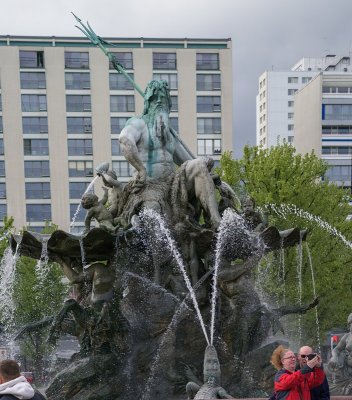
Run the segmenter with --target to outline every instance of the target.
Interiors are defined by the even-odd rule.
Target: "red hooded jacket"
[[[324,382],[325,374],[321,368],[316,368],[312,369],[306,365],[300,370],[293,372],[283,369],[280,370],[276,373],[275,378],[274,387],[276,395],[276,400],[310,400],[311,398],[310,390],[314,387],[318,386]]]

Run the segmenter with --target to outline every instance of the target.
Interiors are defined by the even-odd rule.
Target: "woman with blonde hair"
[[[310,390],[323,382],[325,375],[321,367],[321,359],[319,355],[315,355],[313,359],[307,361],[306,365],[302,369],[295,371],[296,365],[296,357],[292,350],[280,345],[274,351],[271,358],[271,363],[278,371],[275,376],[274,388],[276,400],[311,400]]]

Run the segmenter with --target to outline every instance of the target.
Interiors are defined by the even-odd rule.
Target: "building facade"
[[[321,73],[326,71],[344,74],[352,71],[349,57],[342,57],[334,55],[326,55],[328,56],[317,58],[303,58],[296,63],[290,70],[278,71],[266,71],[259,77],[258,88],[258,94],[256,98],[256,144],[264,148],[276,145],[284,141],[292,143],[295,136],[294,112],[295,100],[295,94],[304,87],[315,77]]]
[[[114,70],[103,53],[84,38],[58,37],[34,37],[0,36],[0,218],[5,215],[14,216],[16,228],[26,226],[38,231],[43,228],[45,219],[58,225],[60,229],[69,230],[71,221],[77,209],[81,196],[93,178],[95,165],[108,160],[122,182],[128,181],[133,171],[121,153],[118,138],[125,123],[130,117],[143,113],[143,99],[125,77]],[[109,49],[143,91],[150,79],[163,79],[168,82],[172,98],[171,123],[183,141],[196,157],[208,155],[218,160],[224,150],[232,150],[232,52],[230,39],[159,39],[107,38],[114,46]],[[79,212],[71,232],[79,232],[82,228],[85,212]],[[96,185],[96,193],[100,195],[101,182]]]
[[[352,165],[352,71],[347,70],[342,72],[329,70],[320,73],[306,86],[295,95],[295,134],[294,145],[298,153],[305,154],[314,151],[315,154],[325,160],[330,166],[325,176],[329,181],[345,187],[351,187]]]

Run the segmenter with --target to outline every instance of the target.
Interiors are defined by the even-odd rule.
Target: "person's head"
[[[98,197],[93,193],[87,193],[82,196],[81,201],[82,206],[84,209],[88,209],[92,207],[98,203]]]
[[[352,313],[350,314],[349,315],[347,319],[347,324],[349,328],[351,333],[352,333]]]
[[[209,378],[211,378],[216,381],[217,384],[220,384],[221,376],[220,364],[219,361],[217,353],[215,347],[209,344],[206,348],[204,355],[203,374],[204,378],[204,382],[208,382]]]
[[[246,215],[250,214],[254,211],[255,205],[254,199],[248,196],[249,197],[245,197],[241,202],[242,209],[245,215],[246,213]]]
[[[18,364],[15,360],[4,360],[0,362],[0,384],[10,381],[19,377],[20,375],[20,368]]]
[[[300,348],[297,356],[298,361],[301,368],[305,365],[306,365],[308,360],[307,356],[313,353],[313,351],[311,347],[307,346],[304,346]]]
[[[285,346],[279,345],[274,351],[271,357],[271,364],[278,370],[282,369],[283,368],[291,372],[295,371],[296,361],[296,357],[292,350],[289,349],[284,347]]]
[[[143,115],[147,114],[154,111],[158,107],[162,107],[169,114],[171,107],[171,99],[167,82],[164,80],[151,80],[147,85],[144,96],[144,106]]]

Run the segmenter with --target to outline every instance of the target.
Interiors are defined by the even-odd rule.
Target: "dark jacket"
[[[330,395],[329,386],[326,376],[322,384],[316,387],[311,390],[311,400],[330,400]]]
[[[4,395],[0,395],[0,400],[18,400],[18,398],[12,395],[8,394],[2,394]],[[29,400],[45,400],[45,397],[38,392],[35,392],[35,395]]]

